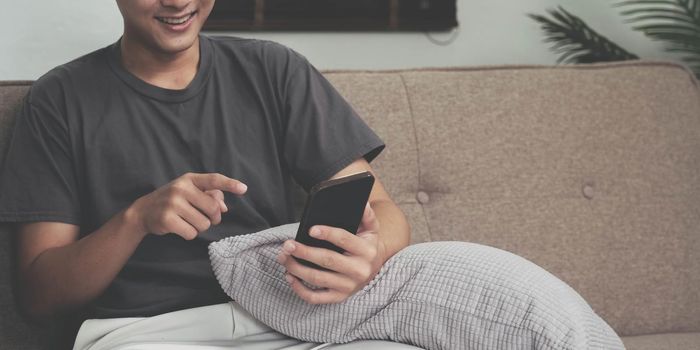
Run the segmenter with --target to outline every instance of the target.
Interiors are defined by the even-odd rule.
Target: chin
[[[176,54],[185,51],[193,46],[197,41],[198,36],[196,32],[195,34],[180,38],[169,38],[165,40],[157,40],[156,46],[158,50],[163,53],[172,54]]]

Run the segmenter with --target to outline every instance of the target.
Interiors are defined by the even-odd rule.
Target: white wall
[[[287,33],[260,33],[240,32],[227,34],[273,40],[289,46],[303,54],[319,69],[372,69],[441,66],[511,64],[554,64],[556,58],[548,49],[538,25],[524,14],[529,13],[544,13],[546,9],[559,5],[583,19],[598,31],[644,58],[668,58],[657,44],[630,29],[610,6],[615,2],[608,0],[458,0],[458,20],[460,24],[456,40],[446,47],[434,44],[422,33],[317,33],[309,32]],[[116,41],[121,33],[121,18],[114,0],[32,0],[28,1],[0,0],[3,11],[0,27],[0,80],[35,79],[53,67]],[[431,33],[436,40],[445,40],[455,33]]]

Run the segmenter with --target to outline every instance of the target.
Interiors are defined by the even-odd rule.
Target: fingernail
[[[247,191],[248,186],[242,183],[238,183],[237,187],[240,192],[243,192]]]
[[[312,228],[309,233],[311,237],[316,237],[320,236],[320,229],[317,227],[312,227]]]
[[[224,201],[221,201],[221,203],[224,209],[224,212],[227,212],[228,210],[228,208]]]
[[[284,243],[284,249],[288,252],[292,252],[295,248],[294,244],[292,242],[288,241]]]
[[[291,284],[293,281],[293,277],[292,279],[291,275],[287,274],[285,274],[285,278],[287,282]]]

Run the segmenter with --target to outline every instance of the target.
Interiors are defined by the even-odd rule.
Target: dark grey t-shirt
[[[225,201],[229,209],[219,225],[213,226],[193,241],[187,241],[174,234],[146,237],[110,286],[89,308],[88,316],[94,318],[146,316],[228,300],[213,276],[207,254],[207,243],[229,236],[249,233],[298,220],[293,213],[292,180],[308,190],[314,184],[330,177],[355,160],[363,156],[370,161],[380,153],[385,145],[331,85],[303,56],[284,46],[270,41],[229,37],[202,37],[200,41],[200,64],[194,80],[184,90],[169,90],[150,85],[126,71],[120,63],[119,42],[53,69],[34,83],[17,118],[5,163],[0,174],[0,221],[20,222],[57,221],[79,225],[82,237],[97,229],[115,214],[135,201],[187,172],[218,173],[241,180],[248,185],[248,192],[241,197],[225,192]]]

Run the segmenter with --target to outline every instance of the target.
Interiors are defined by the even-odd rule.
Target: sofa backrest
[[[664,62],[622,62],[618,63],[558,67],[516,66],[375,71],[324,71],[330,81],[388,145],[373,164],[379,178],[410,220],[413,243],[435,240],[462,240],[490,245],[516,253],[540,265],[576,289],[621,336],[665,332],[700,331],[700,215],[700,89],[694,77],[682,66]],[[16,109],[29,84],[5,82],[0,83],[0,166],[3,162]],[[7,271],[10,261],[9,238],[0,241],[0,304],[13,305]],[[22,324],[12,306],[10,311],[0,314],[0,333],[14,332],[17,339],[29,336],[31,329]]]
[[[616,63],[557,67],[525,66],[406,70],[374,72],[342,71],[325,72],[329,79],[388,144],[385,152],[372,164],[391,195],[409,217],[415,242],[435,240],[464,240],[498,247],[515,253],[533,261],[575,288],[620,335],[700,330],[700,118],[700,90],[697,80],[685,67],[673,63],[632,61]]]
[[[0,314],[0,346],[15,349],[49,349],[55,338],[52,331],[53,325],[49,328],[29,324],[21,317],[13,295],[13,281],[15,274],[13,249],[14,243],[11,226],[6,224],[0,224],[0,305],[3,310]],[[30,86],[30,82],[0,81],[0,165],[3,164],[15,120],[15,116],[21,100],[26,93]]]

